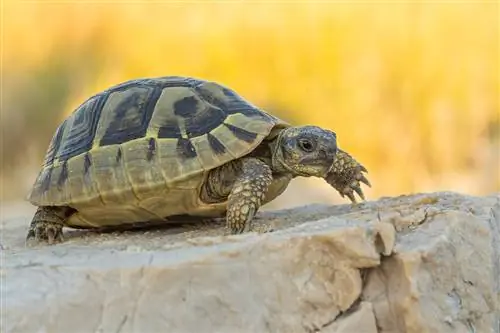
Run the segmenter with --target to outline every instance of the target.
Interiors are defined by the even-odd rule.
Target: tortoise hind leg
[[[63,241],[63,236],[62,229],[65,222],[76,210],[66,206],[39,206],[32,220],[27,235],[26,242],[29,247],[46,241],[49,245]]]

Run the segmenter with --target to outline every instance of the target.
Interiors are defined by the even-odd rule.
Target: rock
[[[443,192],[389,198],[353,205],[315,205],[273,212],[262,212],[256,222],[272,224],[276,231],[272,233],[225,236],[220,223],[104,234],[80,231],[65,231],[66,243],[26,249],[23,244],[30,216],[3,221],[3,241],[2,286],[4,305],[1,332],[318,332],[338,333],[407,332],[500,332],[500,194],[478,197]]]
[[[322,330],[323,333],[354,333],[352,332],[361,333],[378,333],[372,304],[368,302],[361,302],[357,308],[354,304],[352,312],[347,312],[343,315],[339,316],[331,325],[329,325]]]

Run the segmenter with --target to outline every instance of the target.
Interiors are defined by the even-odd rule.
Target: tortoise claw
[[[371,184],[367,178],[361,173],[359,173],[357,177],[357,180],[365,184],[369,187],[371,187]]]
[[[364,202],[365,198],[365,197],[363,192],[359,184],[359,183],[356,182],[353,186],[352,184],[351,187],[358,195]]]
[[[345,195],[350,199],[352,203],[356,203],[357,202],[355,197],[352,191],[348,192]]]
[[[352,203],[356,203],[355,192],[364,202],[366,199],[361,187],[361,182],[371,188],[371,184],[363,173],[368,172],[366,168],[358,162],[347,153],[343,151],[339,150],[331,170],[326,176],[325,179],[328,183],[338,191],[342,197],[347,196]]]

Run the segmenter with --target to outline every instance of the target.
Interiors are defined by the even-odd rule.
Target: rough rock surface
[[[453,332],[500,333],[500,194],[478,197],[443,192],[388,198],[359,204],[334,206],[316,205],[281,211],[260,213],[258,222],[274,224],[275,232],[261,235],[253,234],[225,236],[220,223],[105,234],[79,231],[66,231],[66,242],[59,245],[25,249],[24,238],[31,215],[2,220],[2,332],[336,332],[340,333]]]

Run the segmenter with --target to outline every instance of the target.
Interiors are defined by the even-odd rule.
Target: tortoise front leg
[[[338,149],[332,168],[325,178],[328,183],[339,192],[342,197],[347,196],[354,204],[356,201],[354,194],[355,191],[359,195],[361,199],[365,200],[365,199],[361,186],[360,181],[370,187],[372,186],[362,172],[368,172],[366,168],[358,162],[350,155],[342,150]]]
[[[49,245],[63,241],[63,235],[62,230],[65,220],[75,211],[71,208],[66,206],[39,206],[33,218],[28,231],[26,239],[26,244],[29,246],[33,246],[46,241]]]
[[[237,234],[250,231],[264,232],[269,231],[267,227],[259,228],[252,228],[251,222],[267,193],[272,181],[272,173],[270,167],[266,164],[258,159],[254,158],[245,158],[241,160],[241,172],[235,181],[228,198],[228,204],[226,216],[227,225],[233,234]]]

